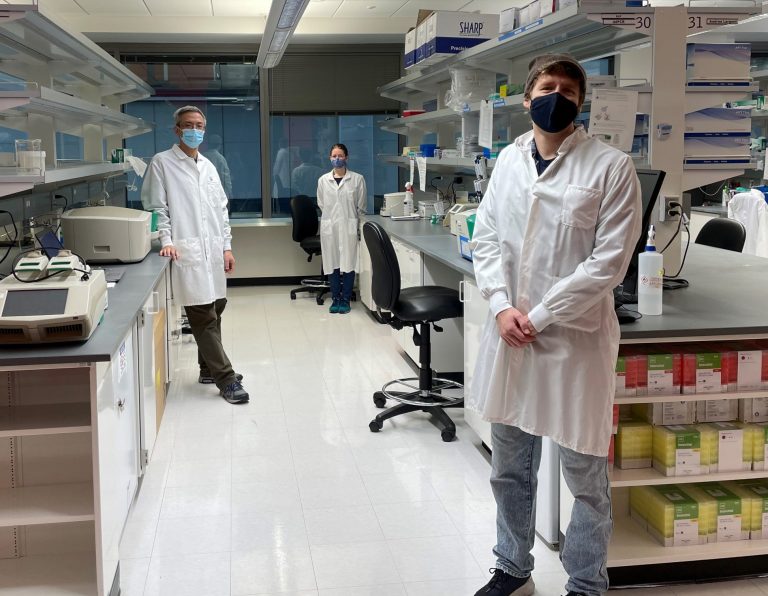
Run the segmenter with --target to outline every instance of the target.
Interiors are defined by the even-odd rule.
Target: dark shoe
[[[213,377],[210,372],[206,371],[201,371],[198,378],[198,383],[203,384],[213,384],[215,381]],[[235,374],[236,378],[238,382],[241,382],[243,378],[243,374]]]
[[[532,577],[518,578],[506,573],[500,569],[492,569],[493,576],[488,583],[475,593],[475,596],[530,596],[534,594],[535,586]]]
[[[351,309],[349,301],[343,300],[341,300],[338,309],[338,313],[341,314],[345,314],[349,313]]]
[[[569,591],[566,596],[586,596],[586,595],[580,592]]]
[[[244,389],[239,381],[236,381],[226,386],[224,389],[220,390],[220,395],[227,401],[232,404],[248,403],[249,399],[249,394]]]
[[[329,308],[329,312],[333,314],[338,313],[339,311],[340,302],[338,299],[334,298],[332,302],[332,304]]]

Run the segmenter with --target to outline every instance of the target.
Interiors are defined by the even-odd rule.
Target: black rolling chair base
[[[302,285],[303,286],[290,291],[290,300],[296,300],[297,293],[303,292],[307,292],[311,294],[316,294],[315,300],[318,305],[324,305],[324,294],[328,293],[330,290],[329,286],[320,280],[301,280]],[[315,283],[306,283],[308,282],[317,282]]]
[[[463,386],[458,382],[442,378],[432,378],[432,387],[428,390],[420,390],[418,386],[409,382],[419,382],[419,378],[405,378],[391,381],[384,385],[381,391],[375,392],[373,398],[374,404],[380,408],[384,408],[388,398],[401,403],[387,409],[375,417],[369,424],[369,429],[373,432],[379,432],[383,427],[384,420],[403,414],[420,410],[431,414],[433,422],[437,422],[442,428],[441,437],[444,442],[451,442],[456,436],[456,426],[442,408],[463,407]],[[401,386],[407,391],[392,391],[392,386]],[[461,395],[442,394],[442,391],[454,392],[461,391]]]

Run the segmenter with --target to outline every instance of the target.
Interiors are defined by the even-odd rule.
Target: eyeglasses
[[[185,130],[190,130],[194,129],[204,131],[206,127],[204,123],[183,123],[178,125],[180,129]]]

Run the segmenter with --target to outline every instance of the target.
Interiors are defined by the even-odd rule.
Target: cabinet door
[[[480,347],[480,342],[483,330],[488,318],[489,310],[488,302],[482,297],[478,288],[473,279],[465,276],[463,283],[463,297],[464,309],[463,313],[464,361],[464,374],[465,398],[470,394],[472,379]],[[466,422],[489,448],[491,441],[490,424],[474,412],[465,408],[464,414]]]
[[[96,487],[97,568],[100,594],[108,594],[116,571],[119,559],[118,547],[120,538],[129,510],[137,489],[139,464],[138,413],[138,385],[135,343],[138,330],[135,323],[107,365],[99,364],[97,368],[96,399],[97,403],[94,439],[94,460]]]
[[[376,310],[376,306],[373,301],[371,288],[372,284],[372,268],[370,256],[367,245],[362,234],[362,224],[361,224],[359,249],[358,256],[359,263],[358,268],[358,286],[361,303],[370,310]]]
[[[176,367],[179,360],[183,336],[182,335],[182,306],[175,297],[170,267],[166,271],[166,295],[167,305],[166,309],[167,335],[168,347],[166,357],[166,382],[171,382],[176,376]]]
[[[138,319],[137,326],[138,341],[136,346],[139,377],[139,398],[138,402],[141,434],[140,439],[142,468],[149,461],[157,435],[157,389],[155,379],[156,363],[163,360],[155,353],[155,344],[154,331],[158,317],[162,318],[161,314],[165,309],[165,300],[159,309],[159,292],[153,292],[143,306]]]
[[[423,273],[422,269],[421,252],[393,239],[392,243],[397,257],[401,275],[401,289],[422,285],[423,281],[422,277]],[[405,327],[400,330],[393,330],[392,332],[398,343],[408,356],[417,364],[419,363],[419,349],[413,341],[413,329],[410,327]]]

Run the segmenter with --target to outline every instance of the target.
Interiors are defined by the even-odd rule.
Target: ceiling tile
[[[214,16],[237,17],[264,17],[268,15],[271,3],[271,0],[212,0]]]
[[[39,4],[43,11],[48,11],[60,14],[71,14],[82,15],[86,13],[72,0],[40,0]]]
[[[87,14],[96,15],[131,16],[148,16],[149,12],[146,6],[142,0],[76,0]]]
[[[406,2],[406,0],[344,0],[340,8],[334,16],[342,18],[384,18],[393,16]]]
[[[144,0],[150,11],[153,16],[176,16],[180,17],[189,16],[212,16],[211,0]]]
[[[338,9],[342,4],[342,0],[311,0],[303,16],[311,18],[326,18],[333,17]]]
[[[419,10],[427,7],[434,6],[438,3],[430,3],[429,0],[409,0],[392,16],[399,17],[412,18],[415,24],[417,16]],[[467,4],[468,0],[440,0],[439,5],[439,10],[453,11],[457,11]]]

